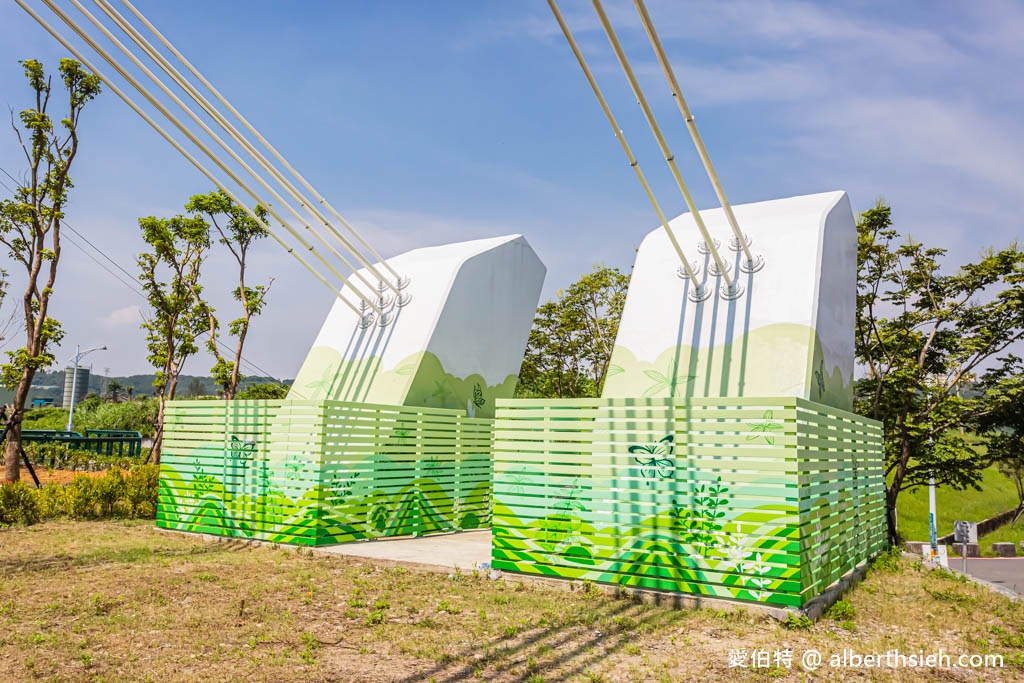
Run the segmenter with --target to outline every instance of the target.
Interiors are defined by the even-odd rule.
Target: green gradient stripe
[[[489,526],[491,517],[492,420],[468,418],[462,411],[326,401],[181,401],[168,403],[156,525],[163,528],[300,545],[317,546],[386,536],[418,535]]]
[[[592,399],[498,401],[494,445],[493,567],[508,571],[796,607],[806,603],[849,570],[882,550],[885,544],[882,438],[879,424],[838,409],[791,397],[787,398]]]

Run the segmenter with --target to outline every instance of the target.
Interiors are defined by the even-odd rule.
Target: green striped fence
[[[696,398],[692,399],[611,399],[498,401],[495,426],[494,467],[493,566],[502,570],[789,606],[802,606],[849,570],[881,550],[886,541],[881,425],[856,415],[797,398]]]
[[[319,546],[377,537],[432,533],[489,526],[491,514],[491,456],[492,420],[470,418],[458,410],[391,406],[334,401],[256,400],[248,401],[173,401],[167,405],[156,525],[164,528],[302,545]]]

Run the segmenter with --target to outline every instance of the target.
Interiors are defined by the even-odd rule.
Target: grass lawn
[[[981,521],[1009,509],[1015,508],[1018,502],[1016,490],[1012,482],[993,465],[984,471],[981,491],[970,489],[959,491],[946,487],[936,487],[937,531],[939,536],[952,533],[954,520]],[[905,541],[929,541],[928,512],[928,487],[919,488],[901,493],[897,501],[897,522],[900,533]]]
[[[551,587],[456,574],[445,576],[286,549],[218,543],[158,532],[147,522],[58,522],[0,531],[0,680],[301,681],[589,681],[728,681],[811,680],[799,665],[802,653],[813,647],[828,657],[847,648],[863,654],[890,650],[1004,655],[1004,668],[962,672],[955,680],[1011,681],[1024,679],[1024,606],[941,572],[926,572],[920,565],[890,556],[848,595],[844,613],[817,623],[785,625],[744,611],[679,611],[587,590],[568,592]],[[813,675],[813,680],[951,680],[952,671],[907,668],[889,671],[823,668]],[[795,654],[792,668],[729,668],[730,650],[787,649]]]
[[[995,556],[991,549],[992,542],[1012,542],[1016,546],[1017,556],[1024,555],[1024,550],[1021,549],[1020,543],[1024,541],[1024,516],[1012,527],[1008,524],[978,539],[982,554],[986,556]]]

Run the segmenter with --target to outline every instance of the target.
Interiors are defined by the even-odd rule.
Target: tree
[[[286,397],[290,387],[280,383],[260,383],[251,385],[247,387],[238,393],[237,398],[242,399],[258,399],[262,400],[273,399],[282,399]]]
[[[992,408],[980,398],[956,395],[966,376],[987,367],[984,383],[993,387],[1014,373],[1014,362],[998,355],[1024,336],[1024,255],[1015,244],[999,252],[989,250],[951,274],[942,271],[941,262],[946,250],[927,247],[913,240],[902,241],[892,225],[890,208],[880,203],[862,215],[859,224],[859,260],[856,338],[857,360],[865,366],[868,375],[856,384],[856,410],[884,423],[888,518],[891,543],[897,542],[896,503],[901,492],[927,483],[932,472],[938,484],[961,488],[977,485],[988,462],[959,432],[960,425],[973,426]]]
[[[186,206],[186,210],[209,220],[220,236],[219,242],[227,247],[236,262],[238,270],[238,285],[233,292],[233,298],[241,304],[242,315],[228,323],[229,334],[237,339],[232,360],[225,359],[221,354],[218,342],[219,324],[212,307],[204,303],[209,335],[205,344],[216,361],[211,371],[214,380],[222,388],[224,399],[231,399],[235,397],[240,380],[244,378],[239,371],[240,361],[252,318],[262,312],[270,288],[273,282],[272,277],[266,285],[251,287],[246,284],[247,256],[253,243],[270,235],[264,226],[269,214],[260,206],[255,207],[254,213],[263,223],[256,221],[237,205],[221,190],[204,194],[194,195]]]
[[[196,338],[206,330],[206,316],[199,283],[201,265],[210,247],[209,228],[202,218],[178,216],[168,219],[149,217],[140,219],[139,223],[144,239],[153,250],[139,255],[140,280],[152,311],[141,327],[147,331],[148,359],[156,369],[153,385],[158,401],[157,424],[152,451],[153,462],[159,463],[162,441],[166,401],[173,399],[177,390],[178,379],[186,359],[199,351]]]
[[[1015,376],[1005,379],[988,392],[985,399],[991,409],[981,418],[979,426],[985,435],[988,455],[997,465],[1000,471],[1014,483],[1018,496],[1018,505],[1014,523],[1024,512],[1024,375],[1017,360],[1009,359],[1018,364]]]
[[[598,396],[603,385],[625,301],[629,278],[617,269],[596,265],[591,272],[584,275],[563,292],[558,292],[556,301],[544,303],[538,310],[530,335],[517,386],[517,396],[578,397]]]
[[[108,401],[112,403],[117,403],[123,390],[121,383],[117,380],[111,379],[107,384],[107,388],[105,394]]]
[[[64,211],[72,185],[70,172],[79,150],[78,124],[84,107],[100,93],[99,77],[83,70],[77,61],[61,58],[58,69],[66,92],[67,111],[56,127],[50,116],[51,78],[47,77],[42,63],[36,60],[20,61],[34,96],[33,106],[19,113],[20,122],[28,137],[27,141],[12,116],[12,124],[29,167],[24,181],[16,187],[13,199],[0,201],[0,242],[8,248],[11,259],[25,267],[27,279],[22,305],[26,345],[16,350],[6,352],[11,360],[0,369],[0,378],[5,387],[15,391],[5,452],[5,481],[17,481],[20,477],[21,426],[26,401],[35,373],[50,366],[54,362],[53,346],[60,343],[63,333],[60,323],[49,315],[61,252],[60,235]]]

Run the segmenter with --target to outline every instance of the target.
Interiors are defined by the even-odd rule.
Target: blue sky
[[[137,5],[385,256],[420,246],[517,232],[526,235],[548,267],[547,298],[599,261],[628,270],[638,243],[657,223],[544,1],[335,2],[138,0]],[[732,202],[743,203],[837,189],[849,191],[856,212],[883,196],[893,206],[898,228],[930,244],[948,247],[957,263],[1021,235],[1018,204],[1024,173],[1024,80],[1024,5],[1012,2],[694,2],[649,0],[648,5]],[[109,91],[85,112],[68,223],[133,273],[139,250],[138,216],[177,214],[190,194],[210,189],[210,184]],[[138,310],[143,301],[71,246],[65,252],[53,311],[68,329],[62,359],[76,343],[111,347],[92,356],[95,369],[120,374],[148,372]],[[266,314],[255,325],[247,357],[279,377],[293,377],[331,304],[332,295],[269,240],[258,249],[252,274],[275,278]],[[685,210],[588,3],[564,1],[561,6],[668,214]],[[607,0],[607,7],[701,208],[716,204],[629,1]],[[52,68],[65,52],[10,0],[0,1],[0,103],[18,111],[30,95],[16,60],[33,57]],[[6,125],[0,133],[0,167],[19,176],[25,164]],[[208,291],[230,291],[229,263],[222,256],[210,258]],[[10,263],[11,294],[5,310],[12,312],[22,279]],[[197,357],[185,371],[205,374],[209,360]],[[217,302],[229,317],[227,295]]]

